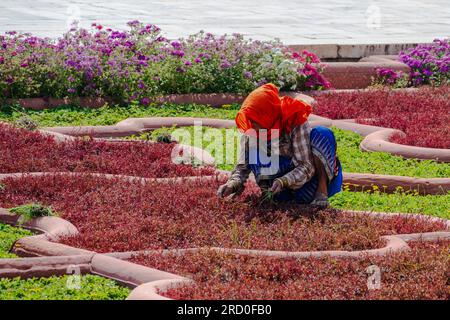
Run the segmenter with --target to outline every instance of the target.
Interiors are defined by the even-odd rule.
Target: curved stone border
[[[188,279],[177,275],[125,261],[91,251],[72,247],[53,242],[60,237],[77,234],[78,230],[69,221],[56,217],[49,217],[35,218],[23,224],[19,223],[20,217],[12,214],[5,209],[0,208],[0,222],[23,227],[41,233],[40,235],[21,238],[14,245],[14,252],[34,257],[11,259],[0,259],[0,277],[19,277],[24,278],[58,276],[65,275],[75,270],[81,274],[93,274],[112,279],[122,284],[133,288],[149,282],[160,280],[180,280],[187,281]]]
[[[386,241],[386,245],[382,248],[354,251],[333,250],[319,251],[283,251],[256,249],[241,249],[214,247],[203,247],[179,249],[149,250],[141,250],[135,251],[106,253],[105,255],[121,259],[127,260],[140,255],[160,254],[165,255],[170,254],[183,255],[190,252],[196,252],[204,250],[212,250],[226,253],[261,256],[272,256],[280,258],[287,258],[291,257],[298,258],[321,257],[325,256],[338,257],[358,257],[363,254],[370,255],[384,255],[390,252],[399,251],[408,249],[406,242],[423,240],[424,241],[450,240],[450,220],[418,214],[396,213],[362,211],[346,210],[349,214],[369,216],[380,219],[398,217],[444,223],[448,231],[440,231],[423,233],[391,235],[380,237]]]
[[[86,255],[46,257],[28,258],[0,259],[0,278],[6,277],[8,278],[19,277],[23,278],[42,277],[49,277],[55,275],[61,276],[63,275],[67,275],[70,267],[76,268],[82,274],[90,273],[90,265],[93,255],[94,254],[86,254]]]
[[[446,149],[418,147],[398,144],[390,142],[389,139],[393,134],[404,134],[403,132],[395,129],[363,125],[347,120],[333,120],[322,117],[315,116],[311,116],[311,120],[316,122],[315,125],[335,126],[345,130],[351,130],[366,136],[361,144],[361,148],[366,151],[370,151],[387,152],[407,158],[414,158],[424,160],[428,159],[445,162],[450,162],[450,150]],[[60,127],[44,128],[42,131],[46,133],[56,133],[55,138],[59,140],[69,139],[63,135],[77,136],[90,135],[97,137],[122,137],[137,134],[165,126],[169,126],[176,124],[179,126],[190,126],[194,124],[194,121],[202,121],[203,125],[218,128],[229,128],[234,126],[234,122],[230,120],[225,120],[201,118],[129,118],[111,126]],[[242,102],[243,98],[241,95],[226,94],[198,94],[194,95],[188,95],[192,102],[198,102],[204,104],[216,105],[221,105],[225,102],[231,103],[238,102]],[[183,103],[186,95],[176,95],[178,98],[173,101],[175,103]],[[293,92],[285,92],[284,95],[289,95],[293,97],[301,95],[301,93]],[[324,94],[330,91],[320,91],[309,93],[312,95]],[[376,60],[389,61],[388,58],[373,57]],[[217,98],[218,96],[227,97],[222,100]],[[334,92],[344,91],[347,92],[350,90],[338,90]],[[341,63],[342,67],[346,63]]]
[[[160,291],[165,291],[169,289],[173,289],[178,287],[196,283],[190,279],[185,278],[183,279],[167,279],[154,281],[143,284],[135,288],[130,294],[127,298],[127,300],[173,300],[159,294]]]
[[[341,129],[355,132],[365,137],[361,143],[361,148],[365,151],[382,152],[386,152],[406,158],[411,158],[425,160],[433,160],[443,162],[450,162],[450,149],[429,148],[404,145],[395,143],[388,141],[393,134],[404,134],[402,131],[394,129],[382,127],[360,124],[351,119],[345,120],[334,120],[314,115],[311,115],[310,120],[312,126],[322,125],[327,127],[334,126]],[[121,137],[139,134],[156,129],[176,125],[180,127],[187,126],[192,126],[198,122],[205,126],[216,128],[231,128],[235,127],[234,121],[217,119],[180,117],[154,117],[152,118],[130,118],[119,122],[115,125],[109,126],[59,127],[44,128],[42,131],[48,134],[56,133],[56,139],[66,139],[61,135],[76,136],[82,136],[89,135],[95,137]]]
[[[343,184],[348,187],[350,191],[367,191],[367,188],[377,187],[380,191],[388,193],[394,193],[397,189],[397,187],[401,187],[405,191],[416,190],[419,194],[426,195],[444,195],[450,191],[450,178],[420,178],[401,176],[374,174],[352,173],[343,172]]]
[[[396,134],[405,135],[402,131],[394,129],[382,129],[366,136],[361,143],[361,149],[365,151],[380,152],[386,152],[406,158],[412,158],[426,160],[434,160],[442,162],[450,162],[450,150],[448,149],[429,148],[405,145],[390,142],[391,137]]]

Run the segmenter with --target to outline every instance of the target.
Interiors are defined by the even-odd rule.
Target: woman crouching
[[[227,182],[218,188],[218,197],[235,197],[243,192],[245,183],[252,171],[263,193],[272,192],[274,201],[292,201],[324,207],[328,206],[328,198],[340,191],[342,186],[342,169],[336,154],[336,142],[333,132],[328,128],[321,126],[311,128],[308,118],[312,111],[312,106],[306,99],[292,98],[287,96],[279,98],[278,88],[272,84],[266,84],[253,91],[245,100],[236,117],[236,125],[243,134],[240,143],[240,150],[238,162]]]

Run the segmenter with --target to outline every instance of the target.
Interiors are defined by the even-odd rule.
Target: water
[[[166,35],[171,38],[185,36],[203,30],[218,34],[238,32],[254,39],[272,39],[276,37],[289,44],[308,44],[331,43],[345,44],[360,43],[377,43],[428,42],[437,37],[450,37],[450,0],[380,0],[376,1],[364,0],[226,0],[217,1],[195,0],[111,0],[107,1],[83,0],[60,1],[54,0],[0,0],[0,33],[10,30],[29,32],[41,36],[58,37],[65,31],[72,20],[79,20],[81,26],[88,27],[94,21],[113,28],[125,29],[127,21],[135,19],[156,24],[162,28]]]

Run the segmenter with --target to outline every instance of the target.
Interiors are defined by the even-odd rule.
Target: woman
[[[264,193],[271,190],[275,201],[290,201],[294,200],[300,203],[316,205],[322,207],[328,206],[328,198],[341,190],[342,182],[342,169],[336,154],[336,143],[335,138],[331,130],[322,126],[311,128],[308,121],[308,117],[312,111],[311,105],[303,100],[286,97],[279,98],[278,88],[272,84],[266,84],[253,91],[245,100],[236,117],[236,124],[240,131],[244,133],[241,138],[239,160],[227,182],[218,188],[218,197],[233,197],[242,193],[250,172],[255,175],[256,181]],[[266,152],[273,157],[278,155],[278,165],[271,167],[271,162],[265,163],[261,162],[261,152]],[[267,143],[253,143],[266,137],[261,129],[267,129]],[[266,145],[266,150],[261,150],[263,145]],[[271,149],[279,149],[277,152]]]

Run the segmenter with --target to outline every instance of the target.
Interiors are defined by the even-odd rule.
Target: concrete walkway
[[[303,0],[223,0],[219,1],[207,0],[112,0],[105,1],[93,0],[0,0],[0,33],[10,30],[29,32],[42,36],[58,37],[65,31],[72,20],[79,20],[81,26],[88,27],[93,20],[115,28],[124,28],[127,21],[135,19],[159,25],[168,37],[185,36],[203,29],[217,34],[238,32],[250,37],[260,39],[269,39],[277,37],[289,44],[337,43],[341,44],[370,43],[430,42],[435,37],[450,37],[450,0],[323,0],[319,1]]]

